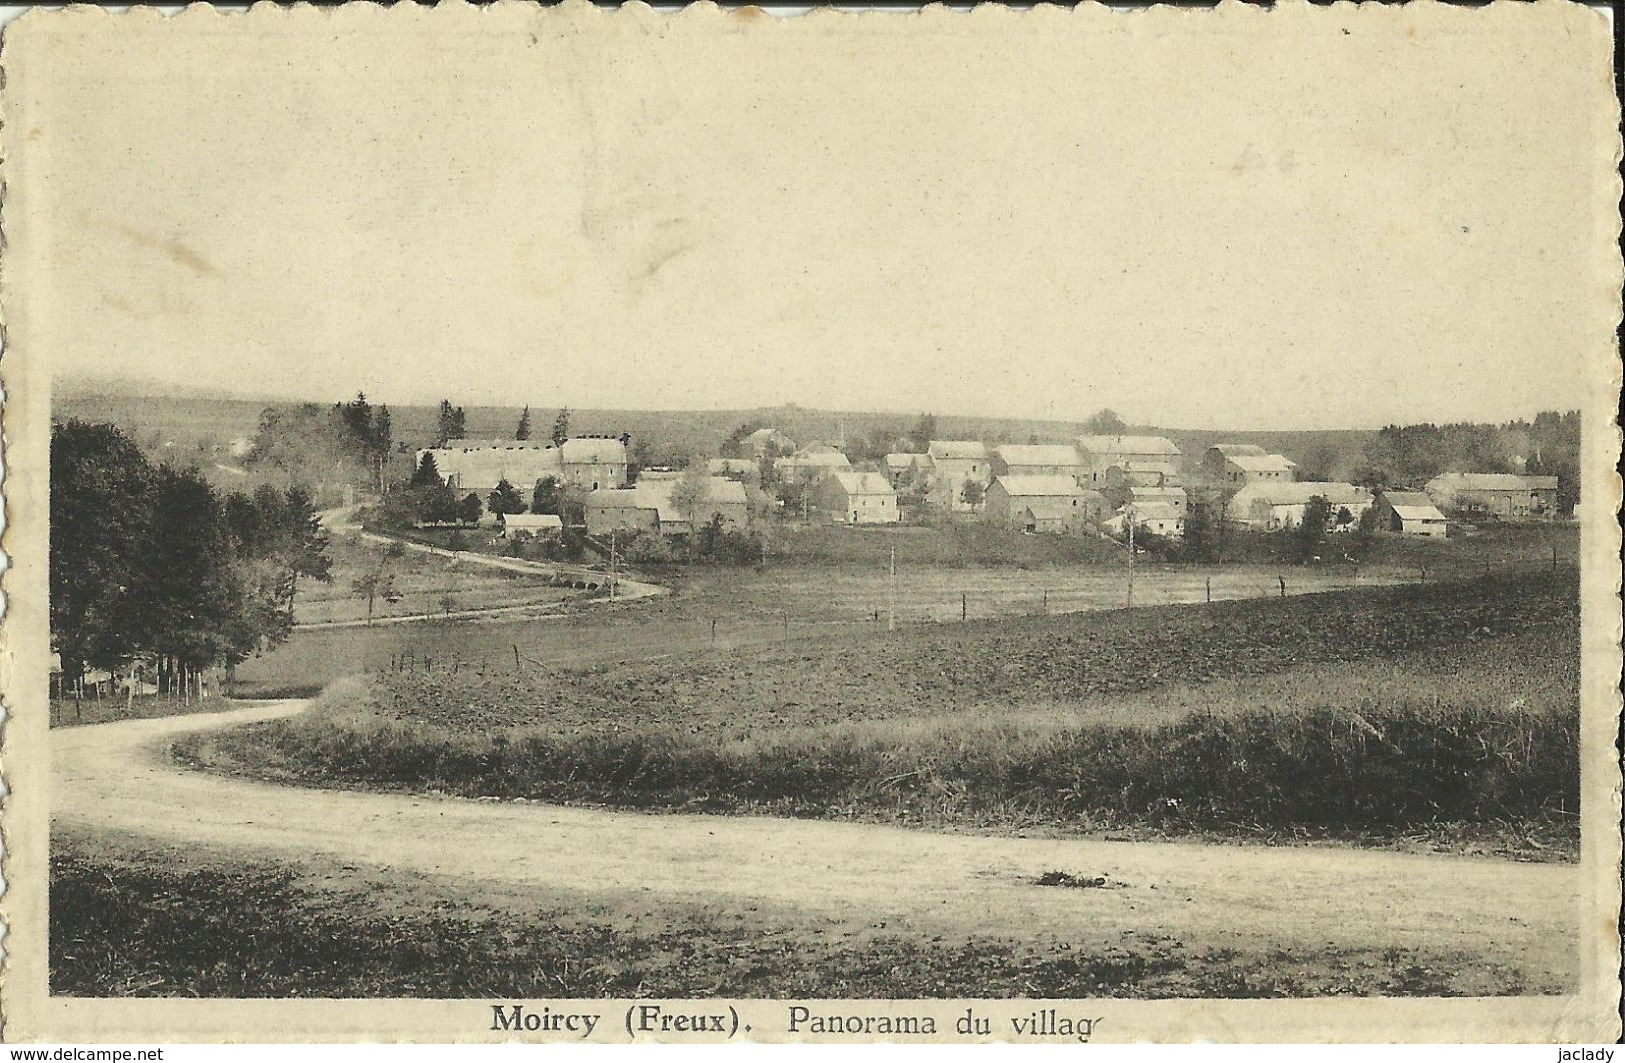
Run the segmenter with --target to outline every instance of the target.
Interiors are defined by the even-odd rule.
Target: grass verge
[[[173,697],[144,695],[127,702],[124,696],[79,699],[71,698],[53,698],[50,702],[50,726],[54,728],[107,723],[124,720],[147,719],[202,713],[226,712],[241,706],[235,699],[216,695],[184,702]]]

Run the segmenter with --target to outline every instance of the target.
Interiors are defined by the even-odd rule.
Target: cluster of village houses
[[[1370,489],[1348,483],[1298,480],[1296,462],[1251,444],[1219,443],[1189,463],[1172,441],[1159,436],[1083,435],[1066,444],[991,444],[970,440],[933,440],[921,453],[889,453],[877,468],[855,468],[839,445],[815,442],[799,446],[777,430],[764,427],[743,440],[750,457],[711,459],[698,504],[678,504],[682,471],[644,470],[628,484],[628,437],[576,437],[564,442],[456,439],[427,450],[451,487],[485,494],[503,480],[521,489],[552,477],[579,502],[588,535],[625,531],[680,534],[720,516],[725,527],[744,527],[752,516],[747,484],[757,484],[767,463],[778,481],[803,488],[809,515],[848,525],[890,524],[920,517],[908,503],[1029,532],[1125,534],[1129,528],[1171,538],[1183,536],[1187,517],[1200,500],[1221,499],[1224,519],[1236,526],[1272,532],[1297,527],[1314,497],[1329,503],[1332,531],[1354,529],[1366,511],[1375,509],[1379,528],[1401,534],[1443,538],[1452,519],[1514,519],[1552,517],[1557,511],[1556,477],[1448,472],[1431,480],[1422,491]],[[559,517],[527,514],[505,517],[506,533],[557,529]]]

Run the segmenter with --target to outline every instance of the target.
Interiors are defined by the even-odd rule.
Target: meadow
[[[550,606],[570,599],[574,592],[551,586],[545,578],[517,571],[459,563],[452,559],[416,551],[390,550],[360,543],[355,536],[340,535],[329,544],[328,554],[332,561],[331,582],[304,581],[295,600],[294,616],[297,624],[364,622],[368,616],[368,599],[356,589],[356,581],[373,574],[388,582],[372,602],[372,618],[428,615],[521,605]]]
[[[884,636],[556,667],[389,670],[332,686],[311,712],[291,720],[183,739],[175,752],[190,764],[302,783],[665,809],[747,812],[890,821],[957,829],[1221,835],[1279,840],[1340,837],[1386,844],[1488,848],[1539,860],[1570,856],[1577,839],[1578,577],[1571,569],[1448,583],[916,628]]]
[[[512,664],[515,657],[554,666],[606,663],[798,642],[884,637],[889,617],[904,627],[1120,608],[1129,603],[1130,574],[1122,556],[1106,564],[1057,562],[1055,554],[1078,546],[1061,538],[952,527],[892,530],[820,528],[783,531],[764,570],[671,567],[649,577],[673,591],[668,597],[615,605],[566,606],[567,621],[548,605],[478,619],[297,631],[285,645],[241,664],[231,693],[241,697],[311,696],[339,677],[382,670],[403,657],[452,666]],[[1455,578],[1508,569],[1549,571],[1551,538],[1565,561],[1574,557],[1573,528],[1510,528],[1447,543],[1379,541],[1387,561],[1369,565],[1138,565],[1132,579],[1134,606],[1276,596],[1284,579],[1288,594]],[[502,605],[524,600],[534,585],[518,575]],[[333,586],[302,589],[306,593],[342,596],[349,585],[339,577]],[[1006,556],[982,551],[991,542],[1003,550],[1006,542],[1023,551]],[[898,544],[897,577],[889,579],[889,547]],[[439,593],[428,593],[429,611],[439,611]]]

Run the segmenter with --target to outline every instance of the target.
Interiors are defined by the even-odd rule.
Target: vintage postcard
[[[1620,149],[1608,13],[1570,2],[1004,9],[797,13],[570,3],[30,11],[3,36],[4,593],[4,1037],[13,1042],[655,1042],[1608,1041],[1619,1036],[1619,494]]]

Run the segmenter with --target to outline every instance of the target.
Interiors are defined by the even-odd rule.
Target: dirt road
[[[290,861],[327,858],[502,887],[583,890],[745,907],[760,902],[923,933],[979,933],[1030,941],[1104,940],[1129,930],[1207,946],[1269,948],[1312,954],[1327,948],[1414,948],[1514,966],[1544,984],[1572,978],[1577,962],[1579,871],[1573,866],[1323,848],[1279,848],[980,837],[816,821],[642,814],[536,805],[286,788],[179,770],[166,756],[167,740],[186,732],[284,716],[301,710],[304,702],[282,702],[224,713],[126,722],[51,731],[58,827],[110,830],[165,844],[190,843]],[[1032,880],[1051,869],[1107,879],[1103,889],[1037,887]]]

